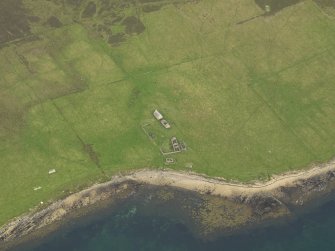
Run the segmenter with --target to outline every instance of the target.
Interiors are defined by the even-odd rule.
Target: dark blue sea
[[[153,215],[143,215],[136,210],[136,204],[127,204],[116,210],[111,210],[107,208],[92,215],[78,219],[70,224],[66,224],[56,232],[41,240],[31,241],[15,251],[131,251],[214,251],[223,250],[236,251],[241,250],[254,251],[320,251],[335,250],[335,201],[331,201],[317,208],[301,214],[283,223],[257,229],[245,231],[244,233],[220,237],[212,241],[204,241],[193,236],[187,228],[179,220]]]

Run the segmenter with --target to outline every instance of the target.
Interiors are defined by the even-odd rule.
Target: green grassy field
[[[30,32],[20,36],[0,42],[0,209],[0,225],[38,205],[42,201],[50,201],[95,182],[103,181],[120,172],[140,168],[157,168],[166,167],[178,170],[187,170],[244,182],[259,179],[268,179],[271,175],[303,168],[310,164],[327,161],[335,156],[335,22],[316,2],[307,0],[264,16],[264,10],[252,0],[204,0],[196,2],[181,1],[131,2],[123,1],[65,1],[23,0],[22,6],[29,17]],[[168,156],[176,160],[175,164],[167,166],[159,148],[168,149],[172,135],[185,142],[188,151]],[[151,115],[155,108],[160,110],[173,127],[165,130]],[[48,175],[49,169],[56,169],[56,174]],[[327,6],[327,13],[332,13],[331,6]],[[116,3],[108,8],[110,2]]]

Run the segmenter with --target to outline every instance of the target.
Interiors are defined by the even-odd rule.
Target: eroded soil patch
[[[144,12],[148,12],[146,13],[157,11],[161,9],[163,5],[146,5],[142,7],[142,11]]]
[[[82,18],[89,18],[93,17],[96,12],[96,4],[93,2],[89,2],[82,14]]]
[[[121,43],[126,41],[126,38],[124,33],[117,33],[119,34],[112,35],[109,37],[108,42],[113,45],[116,46],[120,45]]]
[[[30,17],[26,15],[25,11],[22,5],[22,0],[1,0],[0,3],[0,44],[24,37],[26,35],[30,34],[30,27],[29,23]]]
[[[325,13],[329,15],[335,16],[335,0],[314,0],[315,3],[321,8],[322,8]]]
[[[144,25],[137,17],[133,16],[129,16],[123,20],[122,24],[125,25],[125,30],[127,34],[138,34],[142,33],[145,29],[145,27]]]
[[[319,6],[327,8],[328,7],[330,7],[335,8],[335,0],[314,0],[314,2],[316,2]]]
[[[57,17],[53,16],[51,17],[47,20],[47,24],[51,26],[51,27],[58,28],[64,25],[62,23]]]

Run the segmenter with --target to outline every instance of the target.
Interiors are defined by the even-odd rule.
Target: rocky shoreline
[[[184,224],[196,235],[204,239],[211,239],[223,233],[230,233],[294,215],[295,211],[305,207],[312,202],[321,198],[325,198],[333,193],[335,189],[335,162],[330,162],[324,165],[315,167],[308,171],[297,173],[292,173],[273,178],[270,182],[262,183],[246,184],[230,183],[220,179],[214,179],[191,173],[186,173],[167,170],[141,170],[122,176],[116,176],[110,181],[102,184],[98,184],[77,193],[73,194],[62,200],[55,202],[46,208],[38,212],[32,213],[19,217],[0,229],[0,248],[9,246],[14,242],[66,219],[75,211],[92,206],[99,206],[102,202],[107,201],[111,204],[116,204],[128,200],[138,200],[140,204],[149,203],[149,197],[154,207],[169,210],[158,210],[165,216],[175,217],[177,215]],[[143,211],[151,211],[144,207]]]

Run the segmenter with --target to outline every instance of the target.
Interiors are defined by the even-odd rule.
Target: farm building
[[[163,118],[163,117],[161,113],[156,109],[153,113],[154,117],[158,120],[164,119]]]
[[[171,128],[170,124],[164,119],[163,119],[160,121],[161,123],[164,127],[164,128],[168,129]]]

